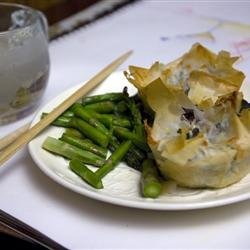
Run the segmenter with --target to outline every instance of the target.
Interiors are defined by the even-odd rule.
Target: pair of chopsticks
[[[12,134],[2,139],[2,143],[5,144],[4,149],[0,153],[0,167],[4,163],[10,158],[20,149],[37,135],[45,128],[50,124],[59,116],[78,100],[96,87],[115,70],[132,54],[132,51],[129,51],[122,55],[112,62],[93,77],[89,80],[79,89],[64,101],[46,116],[31,128],[26,131],[23,127],[24,132],[17,138],[15,138],[13,143],[13,136],[11,140]],[[12,142],[7,146],[8,142]],[[1,149],[1,143],[0,146]],[[3,144],[2,147],[3,149]]]

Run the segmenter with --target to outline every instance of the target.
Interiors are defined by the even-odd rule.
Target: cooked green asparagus
[[[126,154],[129,148],[130,148],[132,144],[133,143],[129,140],[120,144],[119,146],[111,155],[106,161],[105,164],[96,171],[95,174],[101,178],[102,178],[116,167],[117,165],[123,158]]]
[[[106,135],[109,136],[110,134],[109,130],[101,123],[92,115],[92,111],[85,108],[80,104],[78,103],[76,103],[72,105],[70,109],[75,115],[75,116],[79,117],[90,124],[91,125]]]
[[[123,100],[124,96],[124,93],[106,93],[108,94],[103,94],[99,95],[89,96],[82,98],[82,104],[85,105],[106,101],[119,101]]]
[[[52,125],[69,128],[74,128],[80,131],[83,135],[87,137],[99,145],[106,148],[109,142],[109,135],[104,134],[103,132],[92,126],[87,122],[81,119],[74,117],[59,116],[55,121],[53,121]],[[44,113],[43,112],[42,117],[48,114]],[[109,132],[105,127],[105,131],[109,133]]]
[[[142,169],[142,163],[145,158],[146,158],[146,154],[141,150],[133,145],[131,145],[131,146],[126,154],[124,158],[124,160],[128,165],[129,166],[137,170],[141,171]],[[113,152],[119,147],[120,143],[118,139],[114,136],[112,136],[110,140],[109,146],[109,150],[112,152]]]
[[[94,112],[92,112],[92,114],[99,122],[103,123],[106,127],[110,128],[114,125],[123,127],[130,128],[131,126],[131,122],[126,118],[116,116],[113,114],[101,114]]]
[[[106,158],[107,154],[107,148],[104,148],[97,145],[92,142],[88,139],[83,139],[68,135],[64,133],[61,137],[60,140],[64,141],[68,143],[84,150],[91,151],[89,152],[95,153],[95,154],[100,156]]]
[[[132,98],[126,98],[129,99],[128,104],[128,106],[130,110],[133,120],[134,124],[134,130],[137,135],[142,138],[146,138],[144,126],[142,122],[142,118],[141,114],[134,101]]]
[[[150,152],[146,139],[146,135],[143,122],[142,112],[137,105],[136,97],[129,97],[126,87],[122,93],[111,93],[86,97],[82,98],[82,103],[75,103],[51,124],[67,128],[62,136],[59,140],[51,137],[47,138],[41,147],[55,154],[60,155],[70,160],[70,169],[95,188],[99,189],[103,188],[102,178],[115,168],[122,159],[130,166],[141,171],[141,186],[143,197],[156,198],[162,193],[162,181],[158,174],[158,171],[154,161],[147,158]],[[99,167],[94,173],[84,164],[88,164]],[[109,148],[111,155],[105,160]],[[138,103],[141,104],[141,99]]]
[[[76,129],[72,128],[66,128],[64,134],[65,135],[66,135],[73,137],[80,138],[82,139],[86,137],[80,132]]]
[[[72,159],[69,164],[71,169],[74,172],[84,180],[88,183],[95,188],[99,189],[103,188],[102,180],[93,172],[89,169],[88,168],[88,167],[84,165],[84,162],[83,162],[78,159]]]
[[[113,126],[113,130],[114,134],[121,138],[129,140],[132,140],[133,144],[140,148],[141,149],[147,152],[148,150],[149,152],[149,148],[144,137],[138,135],[123,127],[117,126]]]
[[[52,125],[56,126],[69,128],[72,127],[71,118],[71,117],[64,116],[60,116],[52,122]],[[41,118],[45,117],[48,113],[42,113]]]
[[[77,147],[63,141],[56,139],[52,137],[47,137],[45,141],[43,142],[42,147],[44,149],[58,155],[65,157],[65,158],[70,159],[76,158],[81,159],[84,163],[89,164],[96,166],[102,166],[105,160],[105,159],[91,152],[84,150],[80,149]]]
[[[144,197],[155,198],[156,198],[161,194],[162,188],[162,183],[160,179],[158,174],[157,169],[152,159],[147,159],[143,161],[143,166],[142,170],[141,179],[142,193]]]
[[[62,116],[69,117],[73,117],[74,115],[74,113],[70,110],[66,110],[65,112],[60,115]]]
[[[107,147],[109,142],[109,136],[100,131],[96,128],[90,125],[90,124],[83,120],[78,118],[73,117],[72,119],[71,117],[71,123],[74,128],[76,128],[86,136],[94,142],[103,147]]]

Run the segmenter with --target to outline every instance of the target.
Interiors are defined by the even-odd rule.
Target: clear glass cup
[[[45,16],[40,12],[31,8],[21,5],[0,3],[0,125],[16,120],[30,114],[39,103],[44,92],[47,84],[49,74],[50,64],[48,48],[48,28]]]

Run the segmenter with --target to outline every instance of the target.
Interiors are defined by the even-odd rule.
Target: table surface
[[[127,208],[104,203],[87,198],[71,191],[54,182],[38,169],[30,156],[26,146],[0,169],[0,187],[1,193],[0,208],[37,229],[66,247],[72,249],[108,249],[121,248],[132,249],[141,248],[145,249],[202,248],[223,248],[250,249],[249,231],[250,213],[249,208],[250,200],[231,205],[208,209],[184,211],[155,211]],[[148,67],[155,61],[169,62],[188,50],[193,43],[200,42],[215,51],[225,49],[230,51],[234,54],[241,54],[242,60],[237,66],[245,72],[248,82],[250,74],[250,20],[249,11],[250,3],[246,2],[213,3],[152,1],[139,1],[122,9],[115,13],[101,19],[93,24],[83,28],[50,43],[51,72],[48,86],[41,107],[64,90],[88,79],[99,70],[119,55],[129,49],[134,49],[134,54],[119,69],[124,70],[131,64]],[[1,136],[11,131],[32,119],[34,113],[24,119],[8,125],[0,127]]]

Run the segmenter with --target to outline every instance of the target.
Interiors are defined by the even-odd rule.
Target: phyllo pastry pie
[[[148,143],[161,172],[166,178],[174,179],[179,185],[189,187],[208,187],[219,188],[227,186],[238,181],[250,172],[250,109],[242,107],[243,95],[240,89],[245,76],[242,72],[232,67],[238,57],[231,57],[230,52],[220,51],[217,55],[199,44],[194,44],[188,53],[168,64],[154,63],[149,69],[135,66],[130,66],[125,76],[136,88],[146,107],[154,111],[154,120],[152,125],[145,122]]]

